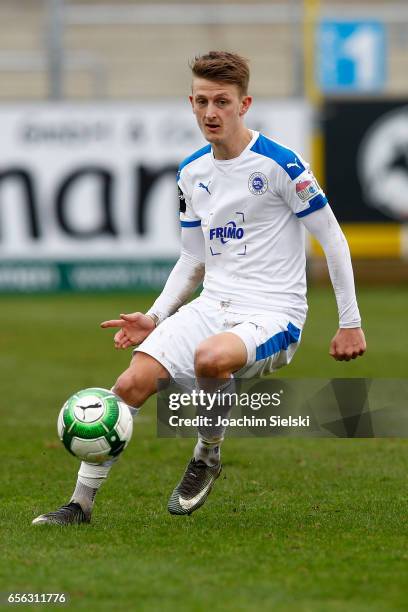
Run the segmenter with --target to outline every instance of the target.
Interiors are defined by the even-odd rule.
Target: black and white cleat
[[[71,501],[68,505],[63,506],[56,511],[40,515],[32,521],[33,525],[51,524],[56,525],[67,525],[89,523],[91,518],[90,513],[85,513],[79,504]]]
[[[181,481],[174,490],[168,502],[168,510],[171,514],[180,515],[189,515],[203,505],[211,491],[215,481],[220,475],[222,468],[221,464],[211,467],[207,466],[202,460],[196,461],[193,457],[188,465]]]

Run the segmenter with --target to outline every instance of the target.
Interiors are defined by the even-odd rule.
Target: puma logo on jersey
[[[293,162],[295,163],[289,163],[287,164],[287,168],[296,167],[298,167],[300,170],[301,168],[297,162]]]
[[[211,192],[209,190],[209,185],[211,182],[210,180],[207,185],[206,185],[201,182],[200,182],[198,186],[208,192],[209,195],[211,195]]]

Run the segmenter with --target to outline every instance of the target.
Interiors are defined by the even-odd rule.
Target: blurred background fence
[[[393,3],[382,0],[333,2],[329,0],[297,0],[253,2],[220,1],[214,2],[139,2],[135,0],[117,3],[99,0],[2,0],[0,4],[0,72],[2,76],[0,100],[34,100],[55,99],[83,100],[98,99],[119,100],[158,96],[181,96],[189,87],[188,59],[199,53],[215,48],[236,49],[251,60],[252,91],[255,96],[274,97],[303,96],[306,92],[304,79],[305,29],[308,21],[376,20],[384,26],[387,45],[385,60],[387,76],[382,93],[392,96],[408,95],[408,6],[406,2]]]
[[[248,124],[296,148],[312,162],[349,240],[359,280],[394,283],[407,281],[408,157],[408,7],[407,3],[300,0],[253,2],[110,2],[99,0],[0,0],[0,20],[0,291],[21,291],[70,289],[159,288],[177,254],[178,244],[173,174],[180,160],[203,143],[185,100],[191,83],[187,60],[210,49],[229,49],[250,58],[251,65],[251,90],[257,101]],[[319,248],[311,241],[309,263],[313,279],[327,279]]]

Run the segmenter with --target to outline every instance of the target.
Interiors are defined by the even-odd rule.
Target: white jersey
[[[291,312],[301,326],[307,316],[306,281],[305,230],[299,219],[325,206],[327,199],[309,169],[309,165],[295,152],[254,131],[252,140],[237,158],[226,160],[216,160],[209,144],[189,157],[181,164],[178,175],[181,203],[180,223],[186,230],[200,226],[204,236],[205,252],[205,271],[203,297],[224,302],[232,312]]]

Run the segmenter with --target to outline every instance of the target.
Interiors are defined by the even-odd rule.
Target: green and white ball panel
[[[118,435],[121,440],[125,440],[129,441],[132,435],[133,429],[133,418],[127,405],[122,402],[119,402],[120,415],[115,428]],[[130,415],[130,418],[127,416]]]
[[[80,391],[69,398],[62,408],[58,420],[58,434],[67,450],[78,457],[91,462],[101,462],[112,456],[120,454],[127,445],[131,437],[133,428],[133,419],[128,406],[110,391],[100,388],[91,388]]]
[[[103,437],[90,440],[85,440],[74,436],[71,441],[70,450],[74,455],[83,460],[93,463],[97,463],[102,462],[108,459],[111,448],[109,442]]]

